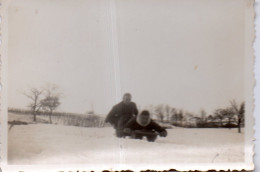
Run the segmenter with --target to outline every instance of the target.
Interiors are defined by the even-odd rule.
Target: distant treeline
[[[211,114],[207,114],[206,110],[201,109],[200,112],[196,113],[192,113],[184,110],[175,108],[170,106],[166,104],[154,105],[150,105],[149,107],[145,107],[151,112],[153,118],[161,123],[167,123],[176,126],[190,128],[238,128],[238,131],[241,132],[240,128],[244,126],[245,104],[243,101],[241,104],[237,104],[235,100],[229,102],[231,104],[226,107],[217,109],[213,112]]]
[[[72,126],[89,127],[103,127],[104,125],[104,117],[102,117],[91,112],[84,114],[75,113],[59,112],[53,112],[52,115],[52,123],[57,124],[68,125]],[[49,119],[49,114],[43,111],[38,111],[37,114],[37,121],[34,122],[47,123],[49,123],[48,117]],[[15,108],[8,108],[8,112],[16,114],[25,115],[33,115],[31,110],[27,110]]]
[[[213,113],[207,114],[205,110],[201,109],[200,113],[193,113],[185,111],[181,109],[174,108],[168,105],[163,104],[155,106],[152,105],[145,109],[150,111],[153,119],[156,120],[162,124],[167,125],[182,127],[191,128],[238,128],[238,132],[241,132],[241,127],[244,127],[245,103],[238,104],[234,101],[231,101],[229,106],[222,108],[216,109]],[[8,111],[15,114],[23,114],[32,115],[34,122],[43,123],[41,122],[59,124],[75,126],[86,127],[103,127],[104,125],[109,126],[109,124],[103,122],[105,117],[98,116],[92,111],[90,111],[85,114],[73,113],[51,111],[38,110],[36,111],[32,110],[28,110],[13,108],[9,108]]]

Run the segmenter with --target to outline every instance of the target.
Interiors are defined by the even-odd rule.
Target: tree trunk
[[[33,112],[33,121],[36,122],[36,112]]]
[[[241,133],[241,119],[239,117],[238,122],[238,133]]]
[[[52,120],[51,115],[52,115],[52,111],[51,110],[49,114],[49,118],[50,124],[52,124]]]
[[[229,118],[229,123],[228,121],[229,127],[229,129],[231,129],[230,124],[231,126],[231,118]]]

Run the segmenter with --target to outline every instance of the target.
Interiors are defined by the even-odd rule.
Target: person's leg
[[[119,137],[123,137],[124,135],[123,131],[124,127],[124,122],[122,118],[118,120],[116,131],[116,136]]]
[[[124,135],[124,134],[122,130],[120,129],[116,129],[116,136],[120,138],[125,136]]]
[[[154,134],[149,135],[147,136],[147,140],[150,142],[154,142],[156,140],[157,136],[158,135],[154,133]]]
[[[142,139],[143,136],[142,135],[137,133],[133,131],[131,135],[131,138],[134,139]]]

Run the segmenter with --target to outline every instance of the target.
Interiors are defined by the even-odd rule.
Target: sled
[[[134,139],[140,139],[140,140],[144,138],[142,137],[146,137],[147,139],[147,141],[152,142],[153,142],[157,139],[158,133],[153,131],[141,130],[135,130],[134,132],[133,130],[130,137]]]

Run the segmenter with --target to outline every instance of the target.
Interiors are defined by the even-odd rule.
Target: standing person
[[[117,137],[121,137],[123,136],[123,132],[124,126],[130,119],[138,114],[138,110],[135,103],[131,101],[132,97],[130,93],[125,93],[122,101],[114,106],[107,116],[105,122],[109,122],[116,130],[116,133]]]

